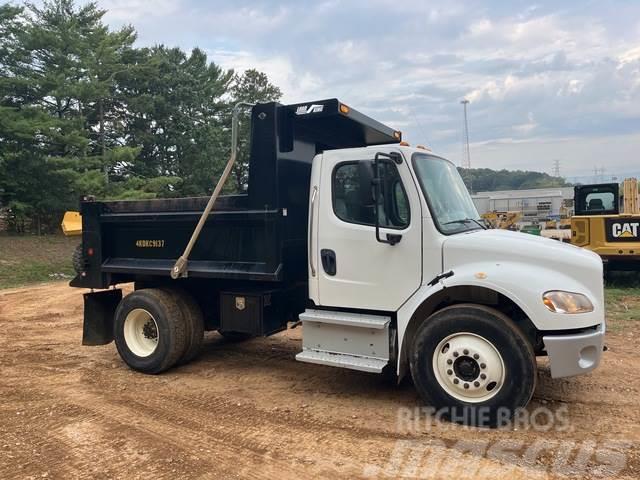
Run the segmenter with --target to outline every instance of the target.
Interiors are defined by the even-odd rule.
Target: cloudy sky
[[[468,98],[472,166],[551,171],[555,159],[560,160],[562,175],[592,177],[594,167],[605,167],[605,175],[640,174],[640,1],[559,1],[530,3],[518,1],[439,1],[413,0],[295,1],[99,0],[100,6],[109,10],[105,20],[114,27],[130,22],[138,29],[140,45],[164,44],[188,49],[197,46],[208,52],[212,60],[227,68],[244,69],[253,67],[264,71],[284,92],[284,102],[299,102],[336,96],[355,108],[403,131],[405,139],[412,143],[424,143],[458,163],[461,159],[462,98]]]

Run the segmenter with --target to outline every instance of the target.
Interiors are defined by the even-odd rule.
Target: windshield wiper
[[[480,227],[482,229],[486,229],[487,227],[483,225],[478,221],[476,219],[468,218],[463,218],[465,219],[460,219],[447,222],[446,222],[442,225],[456,224],[454,223],[465,224],[474,223]]]

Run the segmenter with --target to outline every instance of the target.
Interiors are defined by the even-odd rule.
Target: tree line
[[[126,199],[202,195],[210,192],[230,153],[230,131],[231,109],[238,101],[256,102],[278,100],[282,93],[261,71],[249,70],[240,73],[224,69],[209,60],[205,52],[197,48],[189,52],[165,46],[135,47],[136,31],[132,25],[113,30],[102,21],[106,12],[95,4],[77,5],[71,0],[50,0],[40,5],[0,5],[0,204],[12,230],[19,232],[27,230],[44,232],[57,230],[63,211],[77,208],[79,195],[88,193],[107,199]],[[241,156],[228,189],[240,191],[246,187],[247,157]]]
[[[460,173],[466,185],[470,192],[529,189],[559,187],[571,186],[571,184],[566,182],[563,178],[555,177],[545,173],[539,172],[515,170],[516,171],[502,170],[494,170],[486,168],[467,169],[463,168],[459,168]]]

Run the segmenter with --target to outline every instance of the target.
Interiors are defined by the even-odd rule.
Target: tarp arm
[[[239,120],[239,116],[242,109],[248,107],[252,107],[255,105],[245,102],[239,102],[234,106],[232,117],[232,131],[231,154],[223,172],[197,224],[183,253],[176,261],[171,271],[171,277],[175,279],[188,276],[188,258],[213,207],[236,161],[238,150]]]

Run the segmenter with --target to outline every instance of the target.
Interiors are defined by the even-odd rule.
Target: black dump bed
[[[307,226],[309,185],[312,160],[317,153],[326,150],[394,143],[401,141],[400,133],[342,104],[336,98],[303,104],[283,105],[276,103],[257,104],[251,110],[251,145],[248,190],[246,194],[221,196],[210,214],[189,258],[188,277],[279,282],[305,281],[307,273]],[[176,259],[181,255],[208,201],[208,197],[103,202],[90,200],[81,202],[85,271],[71,282],[72,286],[98,288],[148,277],[169,276]]]

